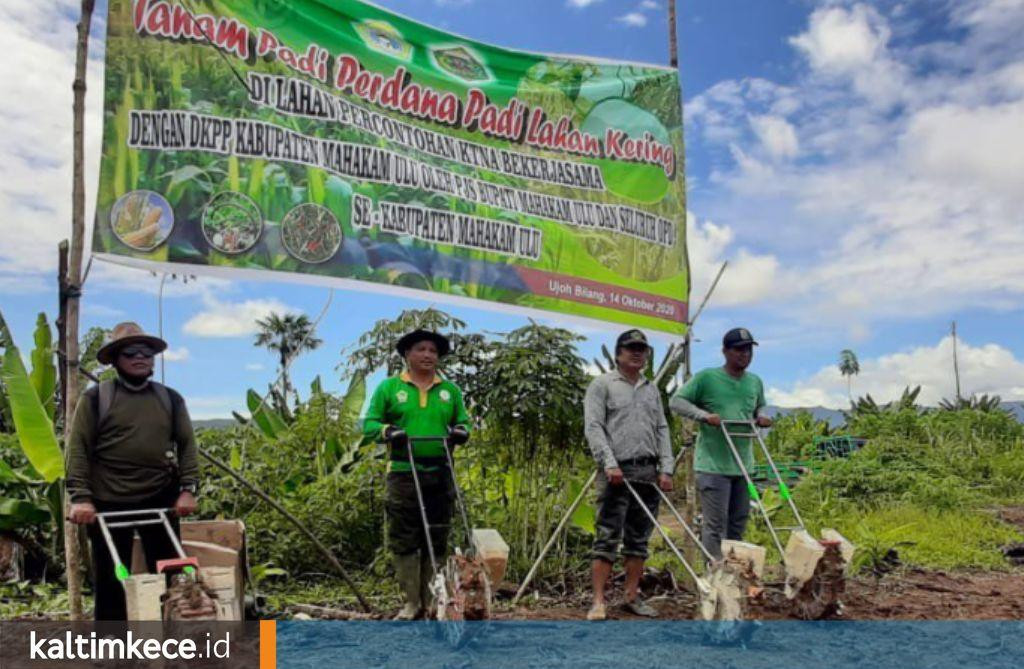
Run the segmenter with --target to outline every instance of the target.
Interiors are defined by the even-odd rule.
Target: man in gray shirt
[[[588,444],[598,466],[598,509],[593,556],[593,604],[587,615],[588,620],[606,619],[605,590],[621,541],[626,573],[625,610],[638,615],[654,617],[658,614],[651,606],[638,598],[637,591],[653,526],[644,510],[624,483],[627,479],[653,515],[657,515],[660,497],[655,485],[666,491],[672,490],[673,459],[668,426],[658,388],[642,374],[652,352],[643,331],[633,329],[618,336],[615,349],[616,370],[596,377],[588,387],[585,398],[585,432]]]

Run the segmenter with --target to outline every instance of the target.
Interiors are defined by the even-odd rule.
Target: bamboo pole
[[[676,12],[676,0],[668,0],[668,19],[669,41],[670,67],[678,68],[678,45],[676,23],[677,23]]]
[[[66,312],[67,288],[66,282],[68,270],[69,242],[63,239],[58,246],[58,294],[59,304],[58,315],[55,325],[58,332],[58,349],[62,356],[67,351]],[[64,357],[59,357],[58,371],[59,375],[58,385],[60,402],[55,407],[55,425],[62,425],[66,434],[68,423],[64,403],[67,396],[67,378]]]
[[[199,446],[198,452],[209,461],[241,483],[257,496],[268,504],[295,526],[329,562],[347,584],[366,613],[373,614],[374,610],[361,593],[357,586],[348,573],[331,551],[319,541],[316,537],[304,524],[277,502],[255,485],[247,480],[226,464]]]
[[[77,29],[76,66],[73,87],[73,176],[72,199],[72,231],[67,275],[65,280],[66,294],[64,319],[66,343],[65,373],[66,393],[64,398],[66,423],[70,423],[76,407],[80,391],[78,338],[82,264],[84,247],[85,196],[84,191],[84,111],[89,32],[95,0],[82,0],[80,20]],[[64,531],[66,566],[70,620],[81,620],[83,616],[81,591],[82,587],[81,556],[79,549],[78,528],[74,523],[64,522]],[[68,503],[65,489],[65,509]]]
[[[957,338],[956,321],[954,320],[951,327],[951,331],[953,350],[953,362],[955,381],[955,385],[956,399],[958,404],[962,398],[957,350]]]

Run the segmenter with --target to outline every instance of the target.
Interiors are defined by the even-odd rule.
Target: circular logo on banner
[[[214,196],[205,207],[202,217],[202,232],[209,244],[218,251],[231,255],[243,253],[255,246],[262,232],[263,223],[262,214],[258,206],[248,196],[232,191],[222,191]]]
[[[342,229],[335,215],[327,208],[316,204],[306,203],[292,208],[284,217],[281,224],[282,241],[289,254],[305,263],[316,264],[325,262],[335,255],[343,240]]]
[[[124,194],[116,202],[110,211],[110,223],[115,236],[123,243],[137,251],[151,251],[164,242],[169,236],[174,225],[174,215],[171,207],[165,198],[159,194],[148,190],[136,190]]]

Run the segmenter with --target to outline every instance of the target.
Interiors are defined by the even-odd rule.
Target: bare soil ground
[[[848,580],[842,610],[836,619],[867,620],[1024,620],[1024,567],[1009,567],[1007,571],[898,569],[881,577],[865,576]],[[511,609],[499,601],[494,616],[499,619],[562,620],[583,620],[589,603],[589,593],[582,592],[567,598],[542,598],[525,606],[521,605]],[[683,591],[673,592],[662,579],[654,583],[644,582],[646,594],[662,619],[694,619],[697,601],[692,593]],[[776,620],[789,618],[790,614],[780,593],[772,595],[770,587],[767,596],[751,605],[750,615],[752,619]],[[1024,507],[1003,507],[992,512],[1002,521],[1024,529]],[[621,578],[617,588],[610,593],[609,619],[636,619],[615,605],[621,601]],[[675,534],[682,535],[682,530],[673,518],[660,518]]]
[[[1007,572],[941,571],[910,569],[891,573],[878,579],[872,577],[852,579],[848,583],[842,611],[835,619],[860,620],[1024,620],[1024,570],[1016,569]],[[590,599],[581,593],[570,601],[541,599],[535,605],[510,608],[498,606],[494,618],[508,620],[583,620]],[[697,599],[689,592],[654,595],[649,601],[659,612],[661,619],[694,619]],[[779,597],[769,597],[766,602],[752,604],[750,614],[751,619],[777,620],[790,618]],[[612,592],[609,619],[638,619],[616,607],[618,593]]]

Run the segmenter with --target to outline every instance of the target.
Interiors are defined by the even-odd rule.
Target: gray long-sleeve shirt
[[[595,378],[588,387],[584,400],[585,420],[585,434],[591,451],[598,465],[605,469],[617,467],[620,461],[643,457],[656,457],[659,462],[659,472],[672,474],[674,466],[668,424],[664,414],[660,390],[644,377],[636,386],[616,370]]]

